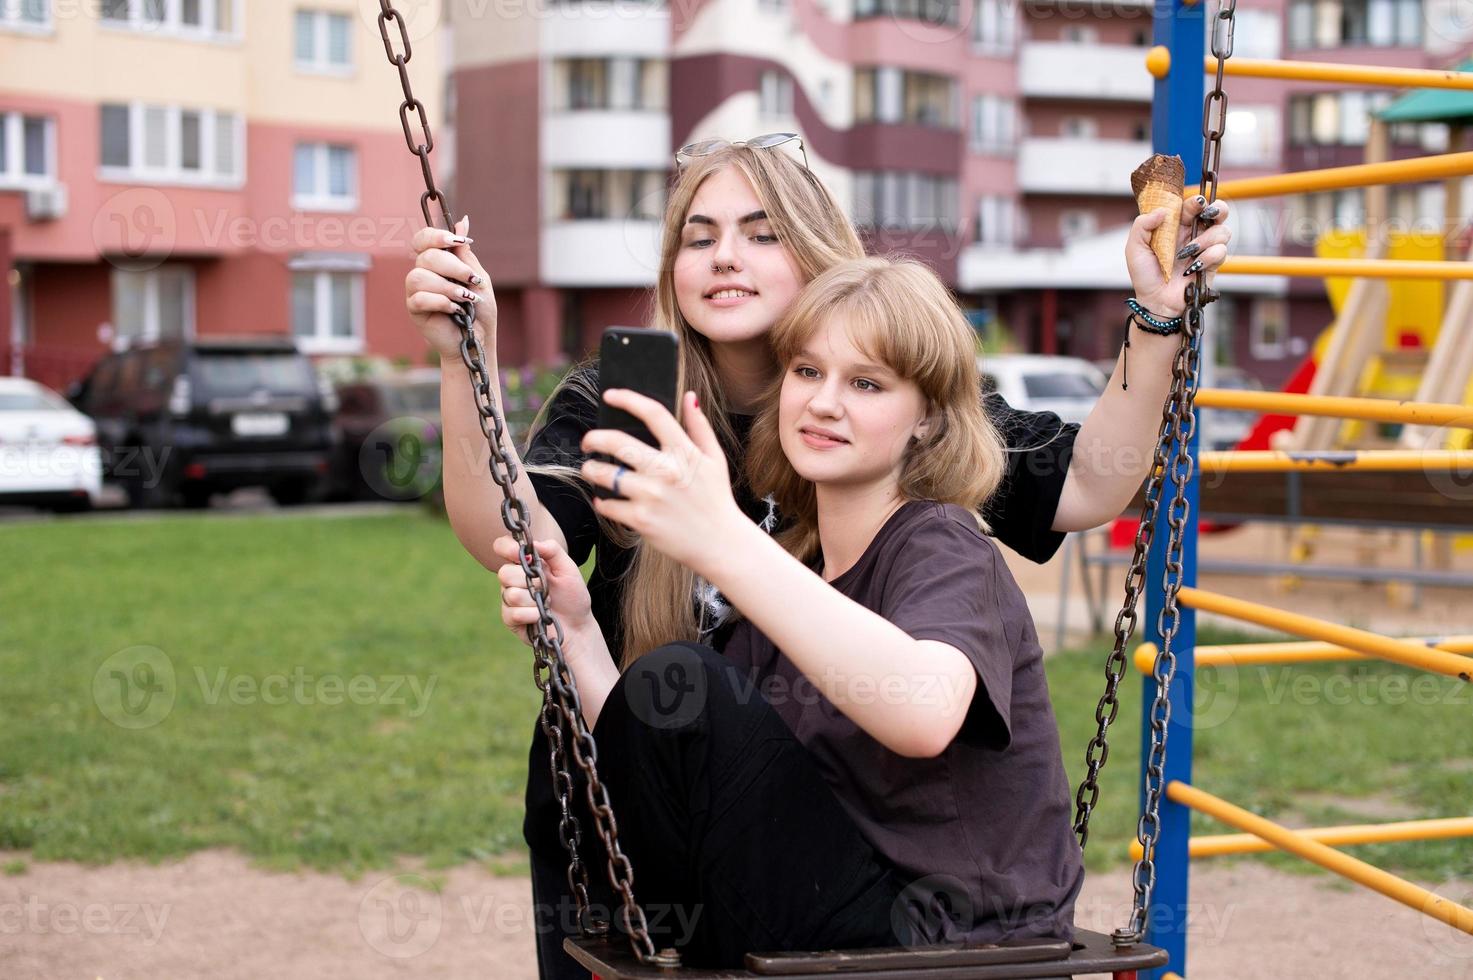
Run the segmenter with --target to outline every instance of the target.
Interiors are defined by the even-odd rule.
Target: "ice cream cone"
[[[1151,233],[1151,247],[1157,258],[1165,277],[1170,277],[1175,259],[1177,234],[1183,201],[1184,165],[1179,156],[1155,154],[1132,173],[1131,183],[1140,214],[1146,214],[1158,208],[1166,208],[1168,217]]]

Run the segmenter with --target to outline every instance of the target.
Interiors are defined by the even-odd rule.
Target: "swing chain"
[[[1196,428],[1194,401],[1198,387],[1202,333],[1202,308],[1208,300],[1204,271],[1199,270],[1186,292],[1188,304],[1182,341],[1173,366],[1173,398],[1168,410],[1175,450],[1171,473],[1174,493],[1166,513],[1169,529],[1163,576],[1163,601],[1156,626],[1162,642],[1151,671],[1156,689],[1149,716],[1150,742],[1145,763],[1145,802],[1136,832],[1143,854],[1131,874],[1135,894],[1129,926],[1116,930],[1112,937],[1116,945],[1134,945],[1147,931],[1155,880],[1155,851],[1161,825],[1159,808],[1166,788],[1165,766],[1171,709],[1170,690],[1176,671],[1175,637],[1182,621],[1178,600],[1184,577],[1184,546],[1188,519],[1194,519],[1185,492],[1196,464],[1188,448]],[[1204,101],[1202,124],[1203,146],[1201,189],[1209,205],[1216,200],[1221,141],[1225,126],[1227,100],[1223,85],[1226,61],[1232,52],[1236,0],[1220,0],[1211,35],[1211,50],[1216,60],[1215,85]],[[1192,236],[1195,240],[1209,226],[1199,212],[1193,221]]]
[[[585,936],[607,935],[608,923],[593,921],[589,908],[588,873],[580,858],[581,827],[570,806],[574,787],[566,761],[567,748],[586,777],[586,797],[608,857],[609,881],[621,895],[623,923],[639,963],[678,967],[680,958],[671,949],[655,953],[644,912],[633,896],[633,868],[618,843],[618,828],[606,789],[597,775],[597,747],[582,712],[577,687],[562,650],[563,630],[548,605],[546,570],[532,543],[530,511],[516,492],[517,465],[502,447],[506,431],[480,336],[475,332],[473,308],[467,301],[450,317],[461,332],[460,356],[471,377],[479,424],[490,450],[490,475],[503,493],[501,514],[505,527],[518,544],[518,559],[540,617],[527,631],[533,645],[533,677],[543,697],[538,723],[550,743],[550,766],[561,813],[559,830],[570,857],[567,879],[577,906],[580,928]],[[413,55],[406,21],[390,0],[379,0],[378,26],[388,60],[397,69],[403,94],[399,115],[408,148],[419,160],[426,187],[419,204],[427,226],[436,226],[430,203],[437,204],[444,229],[454,231],[447,198],[435,185],[429,155],[434,146],[425,108],[413,93],[407,66]],[[418,118],[422,139],[417,141],[410,124],[411,114]],[[399,51],[390,32],[390,23],[397,28]],[[563,737],[566,731],[574,733],[569,746]]]

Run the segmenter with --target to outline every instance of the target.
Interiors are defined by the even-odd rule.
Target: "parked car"
[[[100,493],[102,467],[94,423],[53,390],[29,379],[17,377],[0,377],[0,504],[38,506],[61,511],[88,510]]]
[[[288,336],[250,336],[161,341],[105,356],[74,393],[74,403],[94,419],[108,477],[120,482],[134,507],[163,507],[181,500],[185,506],[205,507],[211,494],[248,486],[263,486],[280,505],[315,500],[324,491],[336,438],[332,423],[337,395]]]
[[[985,389],[998,391],[1012,407],[1023,410],[1053,412],[1066,422],[1082,423],[1104,390],[1109,378],[1091,363],[1080,358],[1054,355],[997,354],[979,356],[978,361]]]
[[[418,499],[435,488],[441,477],[440,406],[440,371],[434,368],[341,383],[336,388],[340,406],[336,419],[339,441],[331,473],[331,495],[337,498],[404,500]]]

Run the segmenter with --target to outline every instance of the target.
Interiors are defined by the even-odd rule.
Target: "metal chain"
[[[467,302],[451,318],[461,332],[460,356],[471,377],[479,424],[490,450],[490,475],[503,492],[501,515],[506,528],[519,545],[518,559],[539,614],[538,622],[527,629],[533,644],[533,680],[544,696],[538,722],[550,743],[549,762],[561,813],[560,834],[571,859],[566,877],[577,906],[580,929],[585,936],[607,935],[608,923],[592,921],[589,907],[587,870],[580,860],[581,826],[571,810],[573,783],[566,762],[565,732],[572,730],[571,753],[586,779],[587,801],[608,857],[608,878],[620,895],[624,926],[639,963],[661,966],[679,966],[679,955],[673,950],[655,951],[644,912],[633,896],[633,868],[619,846],[617,825],[606,789],[598,777],[596,744],[584,718],[576,683],[562,651],[563,630],[549,607],[545,569],[532,544],[530,511],[516,492],[517,465],[502,447],[506,428],[487,366],[484,345],[473,328],[473,306]],[[437,204],[445,230],[455,229],[446,197],[435,185],[429,158],[433,145],[425,107],[413,94],[407,67],[413,55],[405,19],[389,0],[380,0],[379,30],[389,62],[397,69],[404,98],[398,110],[408,149],[419,159],[426,187],[419,203],[427,226],[436,226],[430,203]],[[411,114],[417,115],[422,137],[418,142],[411,128]],[[402,50],[396,50],[389,26],[395,24]]]
[[[1191,511],[1185,493],[1194,465],[1188,446],[1196,425],[1194,405],[1199,377],[1203,306],[1217,297],[1205,284],[1205,270],[1186,288],[1187,308],[1182,339],[1173,361],[1173,376],[1140,515],[1132,558],[1126,576],[1124,602],[1115,622],[1113,647],[1105,665],[1106,688],[1096,708],[1097,732],[1086,747],[1086,774],[1076,794],[1075,832],[1082,848],[1087,844],[1090,818],[1099,798],[1098,776],[1109,756],[1108,730],[1119,712],[1118,690],[1127,666],[1126,648],[1138,622],[1136,611],[1159,508],[1161,490],[1168,471],[1167,455],[1175,444],[1169,470],[1174,493],[1167,509],[1168,536],[1163,585],[1164,598],[1157,625],[1163,641],[1151,672],[1157,688],[1149,716],[1151,742],[1145,762],[1145,805],[1136,830],[1143,852],[1132,873],[1134,896],[1129,926],[1115,930],[1111,940],[1118,946],[1130,946],[1142,941],[1155,882],[1155,848],[1160,829],[1160,803],[1164,791],[1167,732],[1171,712],[1170,689],[1176,669],[1175,636],[1180,624],[1178,597],[1184,572],[1183,557],[1185,531]],[[1204,140],[1200,191],[1209,204],[1216,200],[1222,137],[1225,129],[1227,99],[1223,86],[1226,60],[1232,55],[1236,0],[1221,0],[1212,26],[1211,50],[1217,61],[1214,87],[1204,99],[1202,133]],[[1197,238],[1208,226],[1199,213],[1193,222],[1192,237]]]

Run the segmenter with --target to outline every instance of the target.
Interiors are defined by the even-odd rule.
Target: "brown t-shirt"
[[[994,543],[980,532],[970,512],[955,505],[911,500],[890,517],[855,564],[831,583],[841,593],[892,622],[912,637],[951,644],[970,659],[979,683],[960,733],[940,756],[928,759],[907,758],[890,751],[849,720],[749,621],[741,622],[722,652],[751,676],[810,754],[865,837],[895,868],[910,891],[906,903],[914,932],[926,942],[992,941],[1033,936],[1072,938],[1072,908],[1083,879],[1082,855],[1071,830],[1070,797],[1035,628],[1025,601]],[[930,695],[940,704],[947,692],[939,686]],[[874,697],[886,697],[883,678],[875,686]]]

